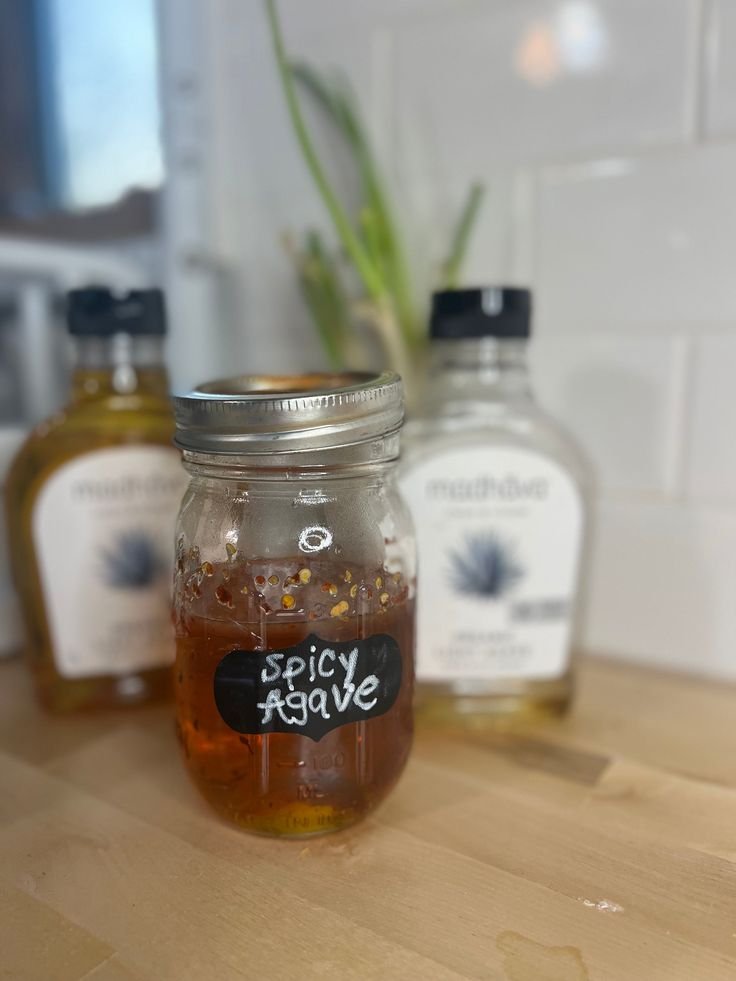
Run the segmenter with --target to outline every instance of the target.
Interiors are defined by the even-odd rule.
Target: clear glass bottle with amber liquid
[[[120,297],[101,287],[71,291],[68,300],[68,325],[77,352],[69,405],[32,431],[13,462],[7,484],[6,499],[12,568],[24,615],[29,655],[41,701],[47,708],[58,711],[129,704],[169,693],[173,644],[170,599],[173,534],[176,514],[187,479],[172,443],[173,421],[162,354],[165,325],[163,297],[159,290],[134,291]]]
[[[420,709],[428,715],[482,720],[564,712],[570,702],[573,686],[573,655],[580,604],[581,569],[586,523],[587,465],[569,436],[534,402],[525,359],[531,319],[531,295],[524,289],[492,288],[436,292],[433,298],[430,364],[422,410],[407,427],[400,483],[415,522],[418,549],[417,670]]]

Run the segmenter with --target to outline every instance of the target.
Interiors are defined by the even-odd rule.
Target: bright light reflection
[[[608,39],[604,23],[600,13],[596,6],[586,0],[572,0],[562,5],[557,16],[556,31],[564,67],[573,73],[588,73],[596,70],[605,62],[608,49]]]
[[[540,87],[549,85],[565,73],[574,74],[586,74],[595,72],[605,64],[609,47],[608,37],[604,21],[596,5],[588,0],[569,0],[561,4],[550,21],[537,20],[528,25],[514,53],[514,65],[519,75],[532,85]]]
[[[515,67],[520,76],[535,86],[544,86],[552,82],[560,74],[560,53],[556,38],[549,26],[542,22],[535,22],[529,26],[516,49],[514,61]]]

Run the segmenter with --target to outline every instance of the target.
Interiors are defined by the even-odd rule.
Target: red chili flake
[[[233,609],[233,603],[232,594],[222,584],[215,589],[215,596],[218,602],[222,605]]]

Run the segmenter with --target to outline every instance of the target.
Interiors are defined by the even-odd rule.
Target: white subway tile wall
[[[648,495],[677,492],[680,473],[680,430],[682,423],[679,410],[689,354],[689,345],[684,339],[651,337],[573,336],[555,335],[549,330],[533,344],[531,361],[536,392],[541,403],[575,435],[590,459],[595,461],[599,486],[609,491]]]
[[[537,223],[533,231],[537,261],[536,278],[540,333],[574,332],[589,335],[635,336],[652,331],[668,334],[685,326],[695,333],[736,322],[736,195],[733,188],[736,171],[736,145],[722,144],[656,153],[644,158],[620,158],[543,172],[539,176]]]
[[[480,178],[489,184],[488,205],[468,260],[468,279],[529,283],[535,291],[538,311],[534,368],[540,396],[579,439],[597,467],[600,489],[585,641],[590,650],[709,674],[736,677],[736,58],[736,0],[317,0],[281,0],[282,18],[290,52],[342,69],[354,83],[395,186],[398,211],[412,220],[410,239],[423,286],[447,243],[449,222],[470,179]],[[300,229],[307,220],[328,226],[291,136],[275,79],[260,1],[215,0],[211,16],[218,23],[211,60],[220,74],[221,124],[228,151],[219,205],[233,231],[221,249],[242,270],[248,367],[304,360],[311,329],[293,286],[293,272],[277,241],[284,228]]]
[[[733,512],[697,509],[674,503],[602,498],[599,508],[590,586],[590,606],[585,637],[589,650],[616,653],[634,659],[711,676],[736,677],[736,617],[733,610],[736,591],[736,516]]]
[[[689,29],[694,16],[695,0],[563,0],[523,0],[498,2],[453,7],[444,14],[426,21],[403,22],[396,30],[395,66],[398,148],[404,166],[413,173],[473,177],[505,160],[543,160],[602,152],[623,145],[634,149],[684,139],[690,134],[693,63]]]

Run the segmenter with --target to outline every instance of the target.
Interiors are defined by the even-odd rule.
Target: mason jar
[[[192,478],[179,515],[175,579],[176,681],[178,732],[187,768],[200,791],[221,815],[252,831],[285,836],[316,834],[348,826],[375,808],[395,784],[406,763],[412,739],[415,555],[411,522],[393,477],[403,416],[402,384],[397,374],[353,374],[282,377],[252,376],[213,382],[175,400],[176,440]]]

